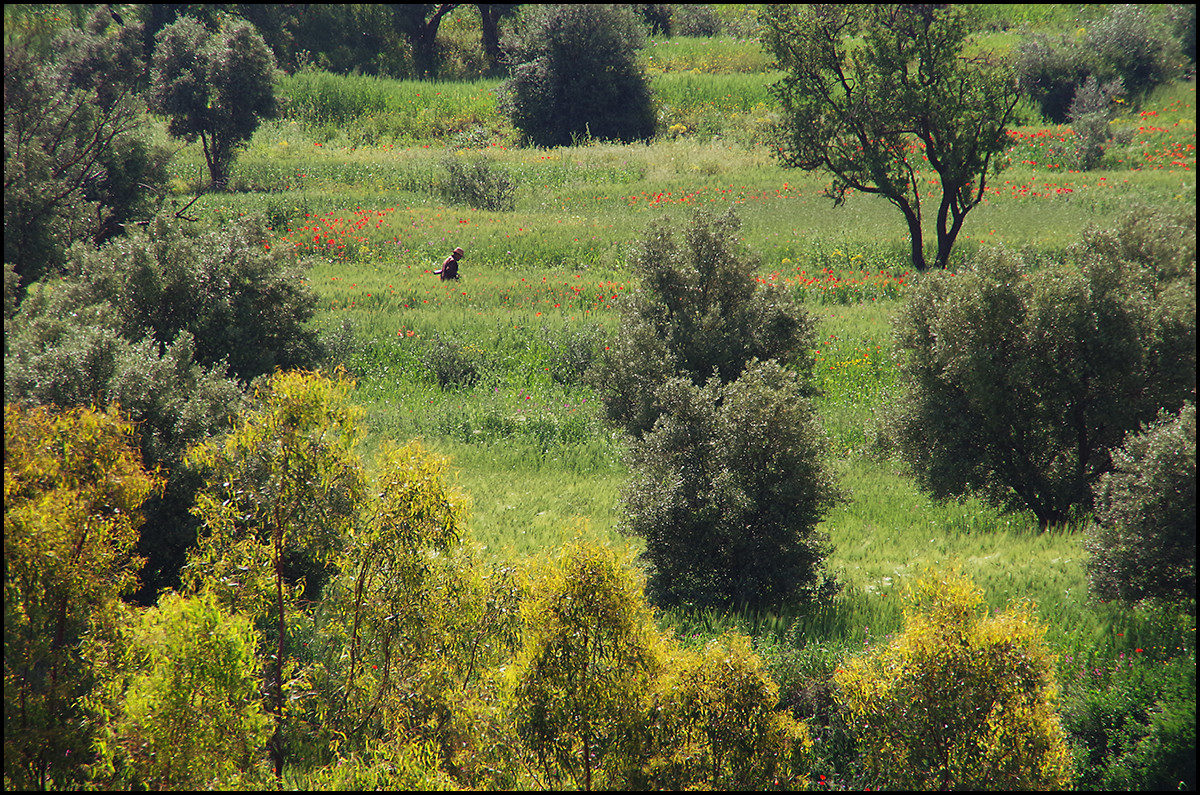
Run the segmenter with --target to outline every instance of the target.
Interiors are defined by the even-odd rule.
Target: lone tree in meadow
[[[1018,101],[1016,85],[1001,61],[975,48],[970,39],[969,8],[956,4],[814,4],[799,6],[772,5],[764,15],[766,44],[774,53],[784,77],[772,87],[784,114],[777,132],[777,156],[785,166],[828,172],[834,179],[829,193],[838,205],[851,190],[883,196],[902,212],[909,228],[913,266],[918,270],[946,267],[953,246],[968,213],[984,198],[988,173],[1007,144],[1006,130]],[[932,264],[925,260],[923,199],[939,195],[936,211],[936,254]]]
[[[213,186],[222,190],[228,181],[229,168],[238,147],[250,139],[262,119],[275,117],[277,110],[274,85],[276,66],[274,55],[254,26],[244,20],[228,19],[217,32],[211,32],[191,17],[184,17],[158,32],[151,69],[150,110],[168,117],[169,134],[191,142],[200,139]]]

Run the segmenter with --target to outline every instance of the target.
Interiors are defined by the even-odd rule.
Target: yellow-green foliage
[[[539,577],[525,609],[524,641],[515,679],[516,733],[536,766],[541,786],[598,789],[622,786],[639,763],[648,724],[645,697],[661,664],[657,634],[639,582],[607,547],[575,543],[568,547],[558,564]]]
[[[654,788],[679,789],[694,788],[744,790],[781,786],[789,789],[806,787],[812,742],[806,725],[795,720],[788,711],[777,711],[778,687],[766,671],[762,660],[754,653],[746,636],[730,633],[709,643],[702,651],[680,650],[659,685],[657,756],[649,765]]]
[[[554,787],[662,789],[756,789],[773,786],[793,788],[805,787],[812,744],[806,726],[779,708],[779,689],[745,636],[730,633],[700,650],[686,650],[656,628],[638,577],[610,548],[576,542],[552,566],[534,578],[525,610],[524,644],[513,677],[513,721],[519,753],[535,773],[533,785]]]
[[[110,680],[99,692],[111,692],[111,701],[95,700],[99,714],[106,716],[105,731],[97,743],[99,763],[94,773],[102,783],[170,791],[265,783],[263,748],[271,732],[270,717],[263,712],[259,696],[255,632],[247,618],[224,611],[211,593],[189,598],[166,592],[156,607],[130,618],[115,651]]]
[[[79,655],[81,637],[110,621],[112,608],[135,586],[140,561],[133,553],[142,519],[138,510],[147,497],[162,486],[160,476],[144,471],[132,437],[133,429],[114,406],[102,411],[84,407],[59,413],[44,406],[29,410],[6,404],[4,419],[4,663],[5,789],[68,786],[79,769],[69,753],[86,745],[86,727],[75,719],[74,702],[84,691],[90,672]]]
[[[339,373],[335,378],[302,371],[278,371],[256,393],[256,407],[242,414],[228,436],[208,441],[189,452],[189,459],[205,470],[206,483],[198,493],[194,512],[204,523],[204,532],[185,569],[184,581],[193,591],[215,593],[223,604],[261,621],[271,612],[275,621],[274,651],[268,685],[277,731],[270,744],[276,774],[281,776],[285,762],[284,731],[288,716],[308,688],[287,646],[290,618],[294,625],[296,602],[308,583],[315,581],[314,593],[335,567],[339,552],[353,528],[363,496],[365,474],[354,447],[361,431],[362,410],[348,401],[354,384]],[[299,577],[285,574],[285,563],[300,570]],[[294,587],[285,587],[285,580],[298,580]]]
[[[835,675],[839,696],[866,763],[881,785],[899,789],[1058,789],[1069,784],[1070,758],[1056,711],[1057,685],[1054,674],[1054,659],[1044,640],[1044,630],[1027,603],[987,617],[981,590],[956,570],[944,574],[931,570],[908,589],[904,630],[885,646],[848,661]]]
[[[206,473],[206,485],[199,491],[193,511],[204,523],[203,535],[184,572],[184,582],[194,590],[217,589],[227,606],[261,617],[276,600],[277,569],[285,552],[296,552],[306,560],[308,574],[315,574],[330,561],[333,552],[343,543],[363,489],[363,471],[354,447],[361,433],[362,410],[348,400],[354,383],[338,375],[335,379],[300,371],[279,372],[256,392],[256,407],[242,413],[229,435],[213,438],[189,451],[189,461]]]

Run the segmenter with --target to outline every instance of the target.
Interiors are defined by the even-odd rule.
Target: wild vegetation
[[[381,6],[319,7],[290,29],[269,10],[245,11],[286,71],[273,82],[281,115],[256,124],[216,190],[204,144],[173,138],[168,116],[150,118],[126,162],[152,196],[142,203],[81,173],[24,162],[27,185],[9,186],[10,119],[42,94],[9,108],[10,75],[59,74],[37,90],[72,99],[31,127],[25,145],[45,153],[50,139],[77,151],[105,128],[122,142],[130,110],[82,68],[131,49],[133,18],[167,29],[157,10],[101,7],[57,53],[6,47],[5,554],[5,785],[15,788],[824,788],[1195,788],[1195,534],[1195,459],[1195,92],[1185,52],[1149,82],[1111,95],[1117,53],[1188,27],[1175,6],[1117,27],[1101,6],[983,6],[973,23],[992,49],[1063,68],[1088,104],[1052,117],[1044,93],[1024,93],[996,165],[941,271],[916,272],[908,223],[884,198],[850,190],[835,207],[828,176],[782,167],[767,148],[782,112],[767,87],[782,76],[761,44],[763,18],[750,6],[645,7],[646,39],[636,54],[656,114],[655,134],[626,144],[578,134],[569,145],[530,147],[504,107],[505,75],[490,66],[488,19],[472,6],[378,26]],[[994,423],[1044,444],[1019,471],[1063,498],[1047,519],[986,452],[950,435]],[[434,51],[338,40],[337,14],[360,14],[391,43],[434,35]],[[936,413],[938,389],[988,413],[972,424]],[[459,281],[440,282],[433,272],[454,246],[466,249]],[[1102,372],[1121,380],[1127,402],[1090,390]],[[638,407],[640,422],[625,430],[613,422],[618,397]],[[1087,409],[1076,426],[1052,410],[1065,394]],[[330,39],[300,58],[280,34]],[[957,469],[934,454],[948,445],[978,453]],[[696,37],[654,32],[655,9]],[[52,208],[30,203],[47,184],[63,188]],[[978,366],[999,350],[1021,367]],[[24,242],[7,238],[31,218]]]

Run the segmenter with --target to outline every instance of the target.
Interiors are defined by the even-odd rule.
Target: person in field
[[[450,280],[459,278],[458,269],[458,262],[464,256],[464,252],[462,248],[455,248],[451,254],[442,264],[441,268],[433,272],[438,275],[442,281]]]

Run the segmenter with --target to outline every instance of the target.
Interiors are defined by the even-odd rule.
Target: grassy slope
[[[242,212],[264,212],[274,219],[282,243],[323,254],[309,276],[321,302],[318,322],[329,329],[350,322],[350,368],[361,376],[359,396],[368,409],[372,438],[423,436],[431,446],[452,456],[462,488],[473,497],[473,537],[498,555],[538,554],[579,533],[637,547],[617,533],[619,493],[625,479],[617,444],[602,430],[585,386],[559,384],[542,374],[549,361],[545,339],[590,325],[612,328],[614,296],[631,286],[623,267],[626,247],[654,216],[682,217],[698,206],[738,208],[747,246],[761,256],[760,276],[787,279],[828,267],[849,278],[861,270],[903,272],[906,235],[898,214],[882,200],[858,195],[836,210],[822,195],[823,178],[778,168],[754,141],[762,131],[762,105],[738,99],[739,73],[707,82],[672,64],[654,79],[685,129],[647,146],[594,145],[562,150],[525,150],[508,145],[502,124],[478,104],[494,85],[377,84],[397,106],[422,90],[437,95],[434,105],[455,106],[455,91],[472,110],[476,148],[386,138],[407,123],[394,118],[334,129],[286,120],[263,126],[235,168],[234,183],[256,191],[204,197],[195,209],[215,220]],[[830,563],[847,585],[836,606],[799,624],[799,631],[849,643],[865,630],[889,632],[900,624],[896,595],[905,578],[927,564],[962,562],[997,607],[1011,598],[1033,598],[1063,647],[1104,639],[1118,649],[1136,642],[1136,615],[1087,604],[1080,534],[1072,529],[1038,535],[1029,517],[1003,516],[977,503],[938,506],[916,491],[899,464],[865,457],[860,450],[872,410],[886,411],[888,323],[894,300],[845,307],[814,305],[832,365],[842,364],[821,407],[852,499],[831,513],[823,525],[835,544]],[[1141,132],[1129,151],[1140,167],[1082,174],[1057,168],[1039,128],[1027,129],[1009,169],[993,181],[994,194],[970,216],[957,251],[964,257],[981,244],[1050,250],[1069,244],[1088,223],[1106,223],[1135,200],[1164,205],[1195,202],[1194,145],[1187,168],[1154,168],[1161,142],[1194,139],[1194,85],[1163,94],[1150,109],[1161,132]],[[437,191],[445,157],[479,157],[512,175],[518,185],[515,211],[489,212],[445,205]],[[487,372],[475,387],[442,391],[420,374],[419,342],[445,337],[474,347]],[[428,273],[454,244],[468,249],[462,283],[444,287]],[[869,350],[886,366],[842,383],[861,350]],[[200,175],[195,157],[182,159],[177,185],[182,189]],[[699,57],[676,48],[657,51],[660,64]],[[753,58],[726,49],[721,57],[739,65]]]

